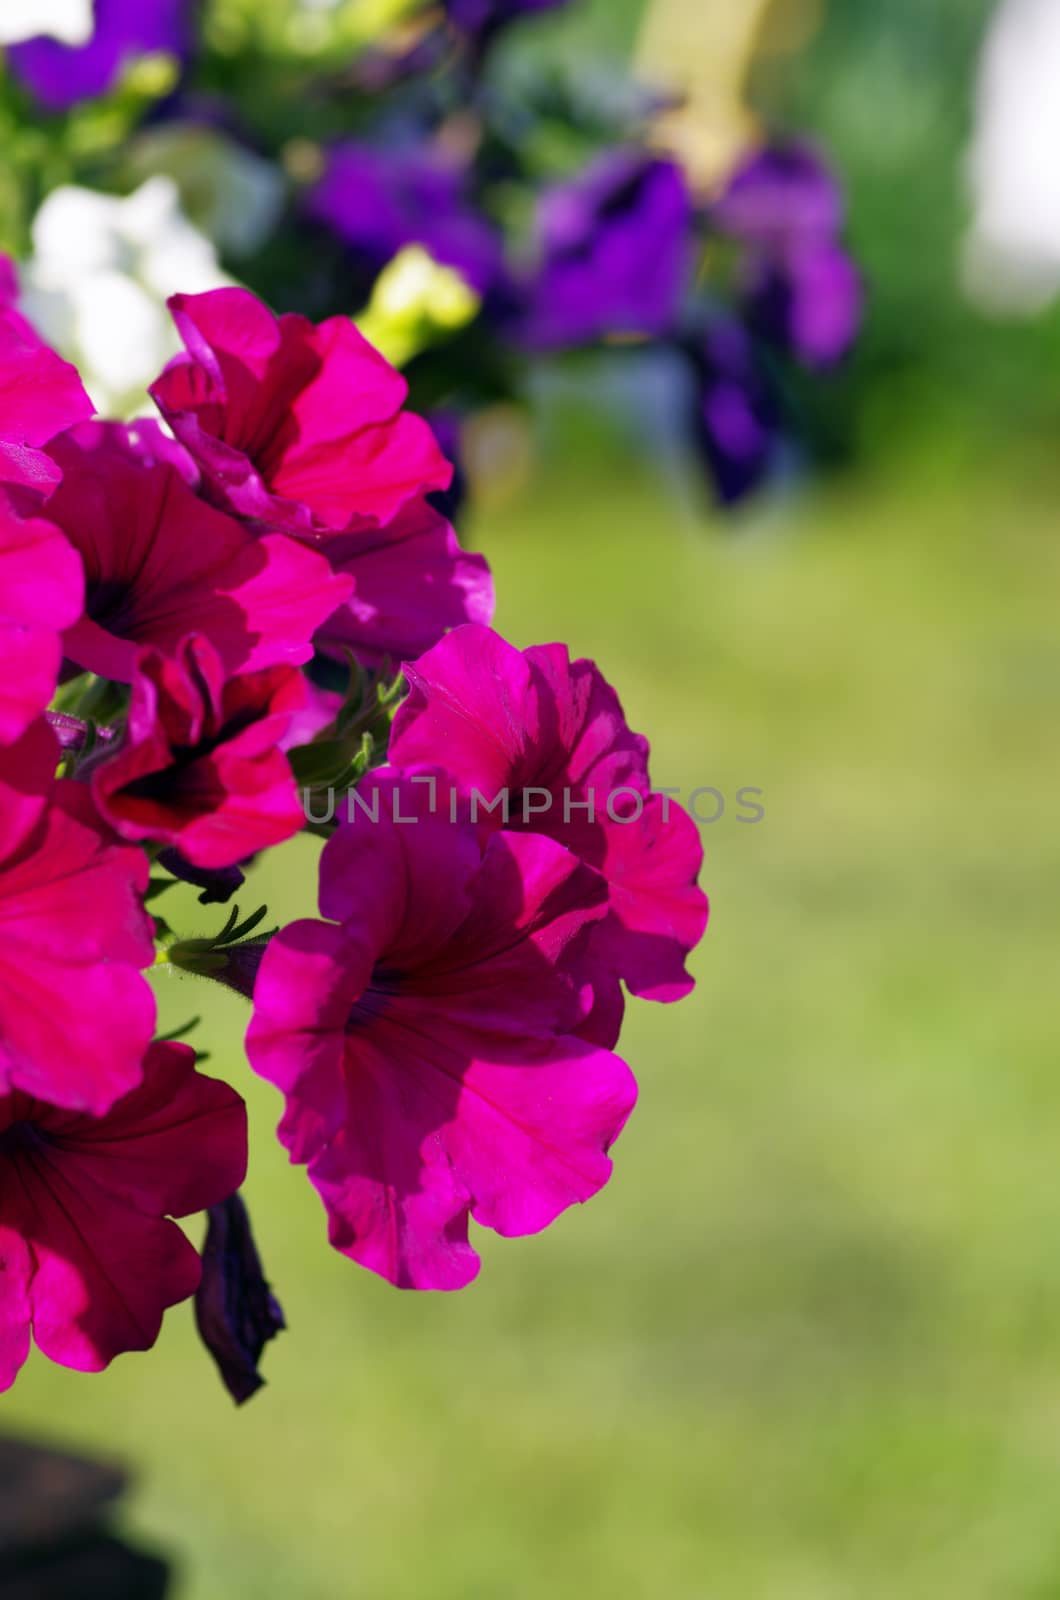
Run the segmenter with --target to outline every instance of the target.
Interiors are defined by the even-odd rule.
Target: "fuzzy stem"
[[[226,947],[203,948],[203,942],[195,940],[177,941],[156,956],[156,965],[172,965],[180,970],[211,979],[251,1001],[258,969],[269,939],[246,941]]]

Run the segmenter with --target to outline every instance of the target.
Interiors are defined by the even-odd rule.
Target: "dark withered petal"
[[[245,1204],[238,1193],[208,1210],[208,1229],[202,1257],[202,1277],[195,1301],[196,1319],[200,1335],[215,1361],[224,1384],[238,1405],[252,1396],[264,1383],[258,1368],[265,1345],[286,1327],[283,1312],[264,1275]]]
[[[160,865],[176,877],[202,890],[199,899],[201,904],[223,904],[228,902],[245,881],[243,873],[237,865],[223,868],[201,868],[192,864],[173,846],[160,852],[158,859]]]

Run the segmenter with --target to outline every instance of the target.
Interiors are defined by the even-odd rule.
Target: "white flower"
[[[58,187],[45,200],[32,223],[33,257],[21,268],[22,308],[44,337],[78,367],[94,403],[103,414],[125,416],[147,405],[144,390],[181,346],[164,301],[175,292],[196,293],[230,283],[209,240],[199,233],[182,213],[175,184],[169,178],[154,177],[125,199],[71,186]]]
[[[83,45],[91,39],[94,28],[93,0],[0,0],[0,45],[11,45],[39,35],[50,36],[72,46]]]
[[[974,220],[964,248],[964,276],[967,292],[985,308],[1000,312],[1032,313],[1043,308],[1060,292],[1060,165],[1055,157],[1060,143],[1060,4],[1055,0],[1001,0],[987,35],[981,63],[975,130],[970,153],[969,171],[974,203]]]

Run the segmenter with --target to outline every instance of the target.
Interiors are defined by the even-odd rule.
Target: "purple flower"
[[[804,146],[762,150],[738,169],[712,213],[715,225],[745,245],[743,289],[747,318],[755,330],[810,368],[832,366],[848,352],[862,321],[863,290],[859,273],[839,241],[844,221],[843,198],[836,179],[819,156]]]
[[[840,245],[826,241],[791,248],[781,260],[762,263],[749,289],[748,313],[752,326],[765,337],[789,351],[806,366],[821,369],[834,365],[848,353],[856,338],[862,322],[864,294],[861,278],[852,260]]]
[[[41,103],[50,110],[61,111],[106,93],[131,57],[158,52],[184,58],[189,54],[192,42],[191,23],[197,0],[95,0],[95,27],[91,39],[83,46],[70,46],[44,35],[11,48],[7,56],[15,73]]]
[[[430,151],[419,148],[390,150],[352,141],[333,146],[324,175],[309,197],[309,212],[332,229],[372,270],[378,270],[407,245],[420,244],[439,262],[458,271],[481,294],[502,279],[504,270],[503,249],[500,233],[475,210],[469,196],[466,171]]]
[[[693,422],[694,436],[723,505],[739,502],[763,483],[775,463],[779,441],[779,411],[772,389],[757,364],[750,336],[738,322],[728,321],[717,323],[690,352],[696,381]]]
[[[570,0],[444,0],[447,15],[456,26],[466,32],[484,37],[490,35],[524,15],[535,14],[558,9]]]
[[[675,163],[632,150],[610,151],[573,180],[547,189],[539,201],[536,226],[541,266],[528,294],[529,304],[520,332],[526,344],[539,349],[559,348],[591,342],[612,335],[658,335],[667,331],[676,317],[691,269],[691,204],[683,173]]]
[[[722,230],[750,244],[755,244],[772,251],[781,251],[791,244],[836,238],[844,223],[844,200],[837,181],[820,156],[803,145],[766,148],[754,154],[735,171],[723,195],[713,208],[713,219]]]

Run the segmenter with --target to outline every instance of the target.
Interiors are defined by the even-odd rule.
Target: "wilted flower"
[[[237,1403],[243,1403],[264,1385],[258,1368],[265,1345],[286,1327],[283,1313],[266,1280],[250,1226],[248,1211],[239,1193],[209,1208],[207,1234],[202,1257],[202,1275],[195,1299],[196,1320],[200,1335],[214,1359],[227,1389]]]

